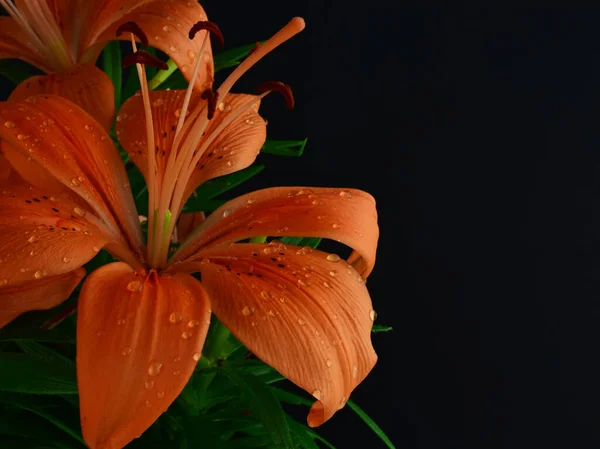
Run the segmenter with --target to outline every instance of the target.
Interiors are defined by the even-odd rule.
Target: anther
[[[282,82],[276,81],[269,81],[263,83],[256,88],[256,93],[260,94],[269,91],[274,91],[279,93],[284,97],[288,109],[293,109],[295,103],[293,93],[290,86]]]
[[[189,32],[189,39],[194,39],[195,36],[199,31],[204,30],[208,31],[211,35],[213,37],[217,39],[221,47],[225,46],[224,45],[224,40],[223,35],[220,29],[216,23],[209,21],[200,21],[193,25]]]
[[[122,65],[123,69],[135,64],[142,64],[162,70],[167,70],[168,66],[166,63],[155,57],[146,51],[142,50],[139,50],[134,53],[129,55],[123,59]]]
[[[214,115],[216,108],[219,94],[218,91],[209,88],[204,91],[201,95],[201,99],[207,100],[208,106],[207,118],[210,120],[214,117]]]
[[[122,24],[117,28],[116,33],[117,38],[122,34],[126,32],[132,33],[135,37],[136,36],[141,43],[146,46],[148,45],[148,39],[146,35],[138,25],[135,22],[131,21]]]

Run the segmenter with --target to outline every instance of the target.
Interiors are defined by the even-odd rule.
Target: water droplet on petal
[[[123,356],[127,356],[127,355],[131,354],[132,350],[132,348],[128,346],[127,346],[123,348],[122,353]]]
[[[127,290],[133,292],[138,292],[142,290],[143,286],[141,282],[137,280],[136,280],[129,282],[127,285]]]
[[[93,245],[92,249],[94,252],[98,252],[102,249],[100,247],[94,246]]]
[[[34,274],[34,278],[37,279],[41,279],[44,275],[43,271],[39,270],[37,270]]]
[[[181,370],[175,370],[174,372],[173,370],[173,375],[178,376],[181,374]]]
[[[347,400],[347,398],[345,397],[343,397],[340,402],[339,405],[339,409],[341,409],[345,407]]]
[[[73,178],[71,181],[71,185],[74,186],[79,186],[81,183],[77,178]]]
[[[29,243],[34,243],[38,241],[39,241],[39,237],[38,237],[34,235],[32,235],[28,240]]]
[[[354,364],[352,371],[352,376],[353,378],[357,378],[358,374],[358,367],[355,365]]]
[[[306,287],[310,286],[310,282],[306,281],[302,279],[298,279],[298,281],[297,281],[299,285]]]
[[[315,205],[323,205],[324,203],[323,201],[319,199],[316,199],[312,201],[312,204]]]
[[[198,326],[200,324],[198,320],[192,320],[188,322],[187,326],[190,328],[194,328]]]
[[[159,392],[158,391],[157,396],[160,400],[161,399],[165,396],[165,392],[163,391]]]
[[[336,277],[337,275],[337,271],[333,270],[329,272],[329,275],[332,277]]]
[[[298,319],[298,323],[302,326],[306,324],[306,321],[302,319]]]
[[[333,229],[339,229],[340,227],[341,226],[337,223],[333,223],[332,226]]]
[[[67,257],[63,257],[62,261],[65,263],[67,263],[71,260]]]
[[[194,361],[199,361],[201,358],[201,353],[199,352],[195,352],[192,357]]]
[[[326,288],[330,288],[332,287],[330,283],[326,281],[324,281],[323,284]]]
[[[341,197],[349,199],[353,196],[351,192],[345,191],[341,191],[339,194]]]
[[[178,313],[172,312],[169,317],[169,321],[172,323],[178,323],[182,321],[183,319],[182,315]]]
[[[177,356],[173,359],[175,363],[177,363],[181,362],[181,357]]]
[[[11,129],[15,127],[17,125],[14,122],[10,121],[5,121],[4,126],[7,128]]]
[[[87,212],[77,207],[76,206],[73,210],[74,213],[82,217],[85,217]]]
[[[8,280],[6,279],[0,279],[0,286],[2,286],[8,284]]]
[[[317,389],[312,392],[312,396],[316,398],[317,400],[321,400],[323,397],[323,392],[321,390]]]
[[[261,297],[264,299],[270,299],[271,296],[269,292],[265,291],[262,291],[261,293]]]
[[[124,325],[126,322],[126,320],[124,319],[118,319],[117,322],[118,325]]]
[[[371,311],[370,309],[369,315],[372,321],[375,321],[377,319],[377,315],[376,311],[372,309]]]
[[[338,262],[340,260],[340,256],[339,256],[336,254],[330,254],[327,256],[327,260],[333,262]]]
[[[155,381],[151,379],[150,379],[146,381],[145,381],[144,385],[146,389],[150,389],[154,387],[155,383]]]
[[[18,134],[17,137],[18,140],[23,141],[27,139],[28,139],[29,136],[24,134]]]
[[[231,209],[225,209],[222,214],[223,218],[229,217],[228,216],[232,213]]]
[[[172,27],[168,25],[164,25],[163,27],[163,31],[168,32],[172,31]]]
[[[328,367],[332,367],[333,366],[333,362],[329,359],[327,359],[326,363]]]
[[[249,316],[253,314],[254,313],[254,309],[247,306],[246,306],[241,310],[242,315],[247,316]]]
[[[153,377],[158,376],[160,373],[163,365],[160,361],[152,360],[149,365],[148,370],[148,374]]]

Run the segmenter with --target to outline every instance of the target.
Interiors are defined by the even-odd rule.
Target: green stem
[[[178,68],[174,61],[170,58],[167,62],[168,68],[165,70],[159,70],[153,78],[148,84],[150,90],[154,90],[157,88],[171,76]]]
[[[249,239],[249,243],[266,243],[267,237],[268,236],[257,236],[259,237],[254,237]]]
[[[227,359],[231,352],[231,346],[229,343],[230,332],[221,322],[214,318],[213,319],[213,323],[203,351],[203,359],[207,359],[208,366],[215,366],[217,360]]]

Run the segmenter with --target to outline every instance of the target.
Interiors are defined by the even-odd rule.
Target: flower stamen
[[[292,90],[289,85],[282,82],[276,81],[268,81],[263,83],[256,88],[256,93],[263,93],[267,91],[271,91],[280,93],[284,98],[286,102],[287,108],[290,110],[294,108],[294,98]]]
[[[122,62],[122,67],[125,68],[135,64],[141,64],[156,68],[162,70],[167,70],[168,66],[165,62],[153,56],[148,52],[144,50],[138,50],[124,58]]]
[[[128,32],[134,35],[144,46],[148,46],[148,39],[146,35],[140,27],[134,22],[130,21],[131,22],[126,22],[122,24],[117,28],[116,33],[117,38],[122,34]]]
[[[208,107],[207,116],[208,120],[212,120],[213,117],[216,110],[219,95],[218,91],[211,89],[207,89],[201,94],[201,98],[207,101],[207,109]]]
[[[195,36],[199,31],[204,30],[208,31],[212,36],[212,37],[216,38],[222,48],[224,45],[224,38],[222,33],[220,29],[216,23],[209,21],[200,21],[195,24],[191,28],[188,35],[190,40],[194,39]]]

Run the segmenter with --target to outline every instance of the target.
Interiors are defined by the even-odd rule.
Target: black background
[[[305,17],[308,29],[259,63],[235,88],[247,92],[265,80],[281,80],[293,85],[297,108],[288,113],[278,97],[265,100],[261,109],[271,138],[310,138],[303,158],[259,157],[268,169],[242,189],[279,185],[312,185],[362,188],[378,199],[381,233],[378,262],[368,284],[380,323],[395,327],[392,332],[373,336],[380,361],[352,398],[380,424],[398,448],[592,448],[600,443],[598,411],[600,372],[597,356],[600,311],[597,279],[599,180],[596,168],[599,162],[600,53],[598,49],[598,9],[405,8],[391,1],[356,4],[343,0],[227,2],[207,0],[204,4],[210,19],[221,25],[227,49],[267,38],[296,14]],[[340,449],[357,447],[384,448],[346,407],[320,429]]]

